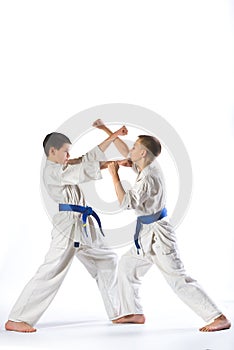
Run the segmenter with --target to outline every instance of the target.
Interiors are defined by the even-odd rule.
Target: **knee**
[[[178,292],[182,291],[185,288],[187,288],[187,286],[191,285],[191,286],[197,283],[198,282],[189,276],[178,276],[178,277],[173,279],[169,281],[168,282],[172,289]]]

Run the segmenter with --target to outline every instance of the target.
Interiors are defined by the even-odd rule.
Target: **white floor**
[[[83,266],[77,260],[73,264],[57,295],[36,326],[38,332],[31,334],[24,334],[13,332],[5,332],[4,324],[8,317],[9,312],[20,292],[33,273],[40,261],[34,261],[32,266],[22,259],[17,258],[19,265],[5,264],[0,272],[1,277],[0,290],[1,294],[0,303],[0,350],[43,350],[63,349],[70,350],[88,350],[92,349],[99,350],[146,350],[150,349],[161,350],[234,350],[234,327],[226,331],[211,333],[202,333],[198,331],[199,327],[203,326],[204,322],[182,302],[178,298],[168,286],[157,268],[152,268],[145,277],[141,290],[142,303],[146,317],[146,323],[142,325],[114,325],[108,321],[101,297],[95,281],[89,275]],[[215,286],[216,279],[212,285],[213,276],[208,274],[199,280],[221,309],[234,323],[234,300],[228,302],[220,299],[221,292]],[[228,295],[233,295],[231,284]]]
[[[189,310],[185,309],[179,303],[180,309],[177,305],[170,313],[158,309],[156,313],[148,312],[146,325],[114,325],[107,321],[103,312],[93,315],[87,310],[86,314],[75,316],[74,314],[70,314],[70,310],[64,310],[63,321],[59,322],[57,317],[61,318],[61,314],[53,314],[54,310],[43,317],[42,321],[37,324],[37,332],[32,334],[24,334],[12,332],[6,332],[4,329],[4,323],[1,319],[0,342],[0,349],[5,350],[18,349],[16,350],[41,349],[65,349],[69,350],[78,349],[86,350],[95,349],[102,349],[121,350],[126,349],[143,350],[154,349],[167,350],[171,349],[186,350],[234,350],[234,327],[226,331],[211,333],[201,333],[197,329],[204,324],[201,320]],[[230,319],[234,319],[234,302],[224,303]]]

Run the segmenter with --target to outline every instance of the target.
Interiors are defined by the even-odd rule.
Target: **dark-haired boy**
[[[114,252],[104,246],[101,239],[99,229],[95,228],[92,217],[97,221],[101,231],[102,230],[99,218],[92,208],[86,207],[85,197],[78,185],[87,181],[101,179],[100,169],[106,167],[104,152],[109,145],[114,141],[118,143],[118,135],[127,135],[127,129],[123,127],[114,133],[98,146],[88,152],[83,156],[69,163],[71,141],[63,134],[55,132],[46,136],[43,143],[44,150],[47,158],[44,170],[44,182],[48,193],[54,201],[58,203],[58,212],[53,219],[52,241],[44,262],[22,292],[14,306],[5,325],[6,330],[22,332],[36,332],[34,326],[54,298],[75,256],[82,262],[90,274],[96,281],[102,296],[108,316],[112,320],[119,316],[119,300],[116,279],[117,256]]]

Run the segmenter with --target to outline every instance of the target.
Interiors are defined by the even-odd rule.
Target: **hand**
[[[124,136],[128,134],[128,130],[127,130],[126,126],[122,126],[119,130],[117,130],[114,134],[118,136]]]
[[[92,126],[98,128],[102,128],[104,126],[104,122],[100,119],[97,119],[97,120],[93,122]]]
[[[130,159],[121,159],[123,160],[118,160],[117,162],[119,166],[132,167],[133,163]]]
[[[114,176],[118,174],[119,166],[117,162],[112,162],[108,164],[108,169],[111,175]]]

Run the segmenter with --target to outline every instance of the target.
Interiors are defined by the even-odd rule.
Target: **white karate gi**
[[[207,322],[219,317],[222,313],[194,279],[188,276],[180,259],[176,241],[176,237],[167,217],[151,224],[143,224],[139,236],[139,241],[141,248],[138,256],[135,246],[122,256],[119,265],[119,271],[118,276],[121,305],[121,315],[138,314],[143,314],[143,310],[140,301],[139,292],[139,288],[141,284],[141,279],[151,267],[154,263],[159,268],[168,283],[181,300]],[[165,207],[165,188],[163,176],[160,167],[156,161],[145,168],[138,174],[135,185],[125,194],[122,204],[123,209],[135,209],[137,216],[150,215],[159,211]]]
[[[95,229],[92,218],[88,216],[87,225],[87,238],[82,227],[81,214],[73,212],[58,212],[53,219],[52,241],[44,262],[24,289],[9,315],[9,320],[18,322],[23,321],[33,325],[35,324],[49,305],[55,296],[70,266],[75,255],[84,265],[91,275],[96,281],[102,296],[107,313],[110,319],[114,319],[118,317],[119,313],[119,300],[117,288],[117,255],[103,244],[99,228]],[[100,165],[99,161],[105,160],[105,156],[98,146],[82,157],[82,163],[74,165],[68,165],[65,169],[62,165],[46,160],[44,172],[44,182],[50,196],[58,203],[67,203],[85,206],[86,205],[83,193],[78,186],[79,183],[100,179],[101,177]],[[74,241],[80,241],[80,248],[74,248]]]

